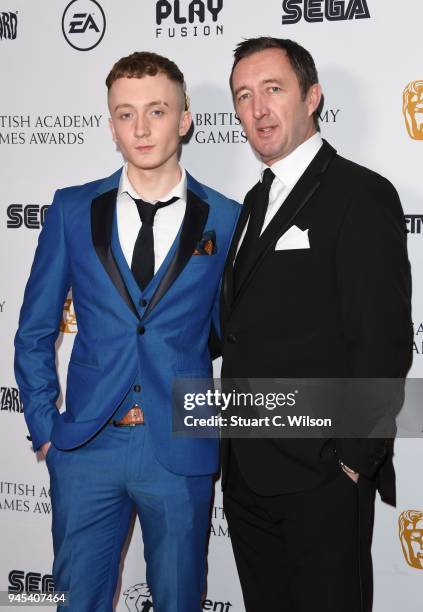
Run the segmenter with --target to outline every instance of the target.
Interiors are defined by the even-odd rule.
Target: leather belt
[[[108,422],[117,427],[133,427],[137,425],[142,425],[145,423],[144,419],[144,415],[143,411],[140,406],[134,404],[129,410],[119,421],[111,420]]]

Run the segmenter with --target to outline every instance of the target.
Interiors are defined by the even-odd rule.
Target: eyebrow
[[[160,100],[156,100],[149,102],[145,107],[149,108],[153,106],[162,105],[169,107],[169,105],[166,101]],[[115,107],[114,112],[121,108],[135,108],[132,104],[128,103],[123,103],[119,104]]]
[[[273,83],[277,83],[282,85],[284,81],[279,78],[275,77],[272,78],[264,79],[263,84],[267,84],[272,82]]]

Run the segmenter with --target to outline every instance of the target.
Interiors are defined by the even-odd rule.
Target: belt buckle
[[[142,409],[139,405],[135,404],[128,411],[120,421],[113,420],[112,423],[115,427],[133,427],[144,424],[144,414]],[[136,419],[138,410],[140,413],[141,420],[137,422],[121,422],[128,418]]]

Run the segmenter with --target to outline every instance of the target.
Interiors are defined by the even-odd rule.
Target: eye
[[[270,93],[277,93],[281,91],[281,87],[280,87],[276,85],[272,85],[274,86],[270,86],[269,89]]]
[[[152,113],[153,117],[160,117],[164,115],[164,111],[161,109],[153,109],[151,115]]]
[[[250,92],[244,92],[239,95],[237,100],[238,102],[242,102],[250,98],[251,96]]]
[[[123,120],[127,120],[133,117],[133,114],[130,112],[124,112],[119,115],[119,118]]]

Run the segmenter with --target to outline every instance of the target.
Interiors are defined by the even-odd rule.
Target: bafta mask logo
[[[423,570],[423,511],[411,510],[407,510],[402,513],[399,518],[399,535],[404,555],[407,562],[411,567]]]
[[[423,80],[417,81],[417,80],[409,83],[405,89],[403,95],[403,111],[408,133],[411,138],[417,140],[423,140]]]
[[[124,591],[123,595],[125,598],[125,602],[127,609],[131,612],[153,612],[153,607],[150,590],[147,583],[139,583],[130,587]]]
[[[63,333],[68,333],[73,334],[77,333],[77,323],[72,298],[67,298],[64,305],[63,309],[63,313],[62,320],[60,326],[60,331]]]

